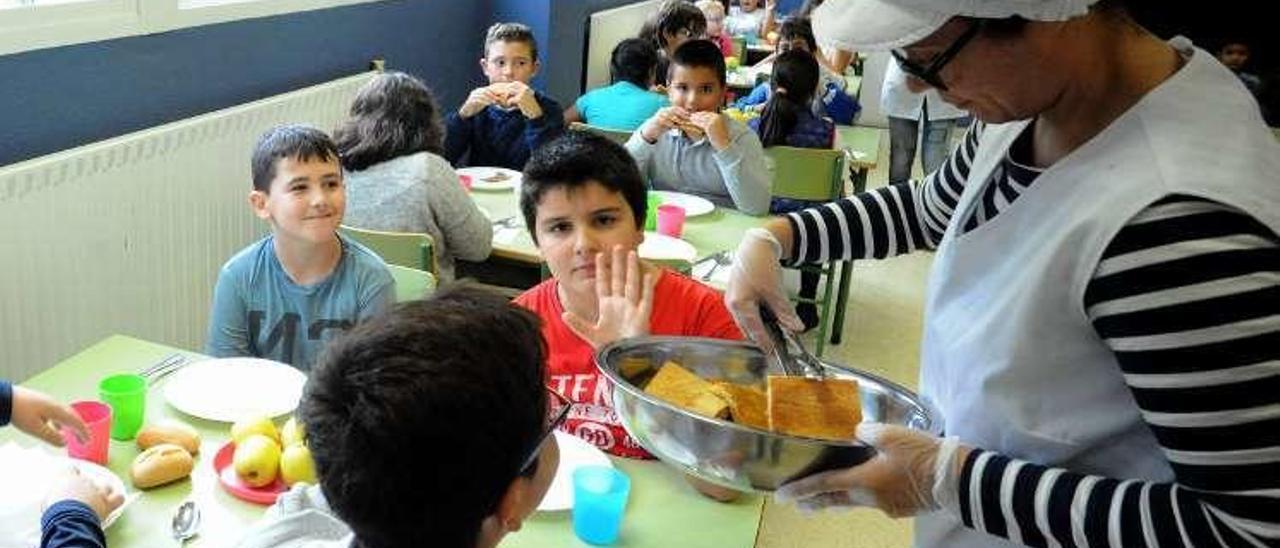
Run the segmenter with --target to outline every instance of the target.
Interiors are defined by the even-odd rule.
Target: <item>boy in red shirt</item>
[[[549,386],[576,403],[563,428],[612,454],[634,458],[652,458],[624,429],[611,404],[611,387],[594,365],[595,350],[622,338],[647,335],[697,336],[739,340],[743,337],[724,304],[723,297],[714,290],[680,274],[639,260],[635,251],[644,238],[642,229],[646,210],[646,188],[635,162],[624,148],[602,136],[583,131],[571,131],[535,151],[525,168],[521,192],[521,209],[527,225],[553,277],[517,297],[516,302],[540,316],[548,349]],[[704,494],[722,500],[732,499],[736,492],[689,479]]]

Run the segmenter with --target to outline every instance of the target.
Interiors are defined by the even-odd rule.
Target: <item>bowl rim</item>
[[[751,434],[761,434],[812,445],[848,447],[871,447],[866,443],[856,438],[845,440],[799,436],[752,427],[726,420],[695,414],[648,394],[625,378],[619,373],[604,365],[606,358],[611,354],[645,344],[669,342],[688,343],[708,343],[715,346],[734,347],[764,355],[758,346],[751,342],[701,337],[661,336],[644,336],[617,340],[599,349],[595,355],[595,367],[610,380],[615,390],[621,389],[649,403],[694,419]],[[820,359],[823,365],[838,372],[868,378],[909,396],[912,403],[916,404],[928,422],[928,429],[921,430],[939,436],[939,421],[931,407],[914,391],[878,375]]]

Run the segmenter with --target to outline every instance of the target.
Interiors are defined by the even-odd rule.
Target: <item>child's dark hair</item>
[[[724,56],[719,47],[712,42],[707,40],[700,39],[686,42],[676,49],[671,58],[668,76],[669,81],[671,72],[677,66],[688,68],[707,68],[715,72],[722,87],[726,85],[726,68]]]
[[[404,303],[353,328],[328,346],[310,375],[298,412],[316,465],[320,486],[331,508],[355,532],[357,546],[375,548],[418,545],[424,538],[439,546],[474,546],[483,520],[494,512],[511,482],[521,474],[522,460],[536,449],[546,424],[545,349],[537,317],[497,294],[472,286],[462,285],[441,291],[427,300]]]
[[[538,58],[538,49],[536,40],[530,27],[520,23],[495,23],[487,29],[483,51],[487,59],[489,46],[497,42],[513,42],[524,43],[529,46],[531,54],[531,61],[537,62]]]
[[[787,144],[787,137],[793,130],[803,112],[809,111],[819,79],[819,66],[813,55],[803,50],[790,50],[776,56],[770,84],[772,94],[760,118],[760,135],[762,146],[767,147]]]
[[[374,77],[359,90],[349,109],[349,116],[335,132],[335,141],[344,168],[350,171],[361,171],[373,165],[398,157],[424,151],[442,155],[443,127],[439,114],[439,108],[431,92],[421,80],[401,72],[388,72]]]
[[[642,25],[638,38],[650,40],[658,49],[663,49],[667,46],[666,35],[676,35],[684,32],[694,39],[702,37],[705,33],[707,25],[705,15],[693,4],[684,0],[666,0],[660,6],[657,12]]]
[[[612,82],[626,81],[644,89],[648,89],[651,83],[658,60],[657,50],[651,42],[637,38],[630,38],[622,41],[612,50],[610,64],[610,72]]]
[[[271,182],[275,178],[278,159],[291,158],[303,162],[308,162],[314,159],[325,161],[335,160],[339,157],[336,146],[331,138],[321,130],[307,125],[294,124],[275,127],[263,134],[255,145],[251,161],[252,180],[254,189],[269,194]]]
[[[789,17],[782,22],[779,28],[779,41],[788,42],[798,38],[804,40],[808,45],[810,52],[816,53],[818,50],[816,39],[812,29],[811,20],[803,17]]]
[[[558,188],[577,189],[593,181],[613,192],[620,193],[632,211],[637,229],[642,227],[646,216],[646,185],[632,156],[620,145],[601,135],[586,130],[571,130],[534,150],[524,169],[521,188],[520,205],[529,233],[536,239],[536,210],[545,193]]]

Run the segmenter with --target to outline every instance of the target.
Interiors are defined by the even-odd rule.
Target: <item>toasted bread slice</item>
[[[713,385],[676,363],[668,361],[664,363],[645,388],[645,392],[699,415],[716,418],[724,418],[728,416],[729,406],[727,402],[712,391]]]
[[[861,421],[861,407],[857,382],[852,380],[831,378],[823,379],[770,375],[767,380],[767,410],[770,430],[791,435],[834,440],[850,440],[854,438],[856,427]]]
[[[743,425],[761,429],[768,430],[769,424],[767,410],[767,397],[764,391],[754,387],[727,382],[714,382],[712,390],[728,403],[732,421]]]

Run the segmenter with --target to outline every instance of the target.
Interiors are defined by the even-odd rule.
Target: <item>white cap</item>
[[[912,44],[930,35],[952,18],[958,16],[999,19],[1017,16],[1036,21],[1063,21],[1087,14],[1089,7],[1098,0],[826,0],[812,15],[814,33],[820,42],[834,44],[841,49],[855,51],[892,49]]]

